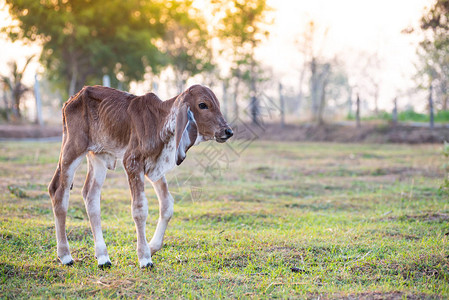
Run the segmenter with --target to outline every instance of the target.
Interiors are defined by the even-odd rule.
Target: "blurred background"
[[[342,134],[348,130],[359,128],[379,129],[387,135],[386,128],[401,128],[406,134],[396,133],[386,141],[406,141],[412,127],[421,132],[409,140],[442,141],[447,133],[443,130],[449,121],[448,99],[449,80],[449,1],[443,0],[316,1],[232,0],[127,1],[65,0],[2,0],[0,6],[0,80],[0,137],[59,135],[62,104],[85,85],[101,84],[140,95],[152,91],[162,99],[171,98],[192,84],[198,83],[210,86],[220,100],[223,113],[233,123],[244,122],[267,133],[274,132],[274,139],[302,139],[313,136],[318,140],[345,140],[356,141],[365,138],[366,134]],[[20,133],[12,124],[26,125]],[[290,134],[277,135],[280,127]],[[423,128],[438,130],[422,133]],[[340,133],[328,134],[340,127]]]

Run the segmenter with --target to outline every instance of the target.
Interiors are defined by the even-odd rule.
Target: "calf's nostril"
[[[225,132],[225,134],[229,137],[233,136],[233,131],[230,129],[226,129]]]

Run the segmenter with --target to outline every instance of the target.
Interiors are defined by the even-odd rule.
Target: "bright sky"
[[[305,25],[312,19],[323,32],[328,27],[327,39],[323,47],[323,55],[330,57],[336,56],[347,61],[349,65],[357,65],[357,58],[359,52],[373,53],[377,52],[382,60],[382,64],[379,76],[382,85],[380,92],[380,107],[390,108],[392,99],[409,88],[413,83],[410,79],[415,71],[413,64],[418,39],[416,35],[407,35],[401,34],[402,30],[410,26],[418,27],[418,23],[425,7],[432,4],[433,0],[296,0],[268,0],[269,5],[275,9],[275,21],[270,40],[265,46],[261,54],[265,61],[270,61],[274,68],[275,73],[292,86],[299,81],[299,69],[301,65],[301,60],[294,41],[305,29]]]
[[[433,0],[268,0],[269,5],[274,8],[274,22],[271,32],[270,40],[264,45],[259,54],[266,64],[271,65],[276,75],[280,77],[285,84],[293,86],[299,81],[299,73],[301,62],[294,40],[303,32],[308,21],[313,19],[319,29],[329,28],[326,41],[323,47],[323,55],[330,57],[337,56],[351,64],[357,63],[354,59],[359,52],[373,53],[377,52],[383,61],[379,75],[382,86],[380,92],[380,107],[390,108],[391,99],[412,85],[410,79],[414,72],[413,62],[415,55],[416,35],[407,35],[401,34],[401,30],[410,26],[416,27],[425,7],[432,4]],[[27,45],[14,44],[0,39],[0,72],[3,72],[6,62],[14,58],[24,62],[24,56],[37,52],[39,47]],[[0,26],[7,25],[10,21],[5,10],[0,8]],[[34,63],[31,67],[26,80],[30,81],[38,65]]]

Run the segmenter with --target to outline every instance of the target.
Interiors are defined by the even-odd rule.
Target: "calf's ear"
[[[183,103],[180,108],[177,115],[175,132],[176,144],[176,164],[180,165],[186,157],[186,153],[191,146],[193,146],[197,138],[198,133],[197,128],[197,124],[193,114],[189,107],[186,103]]]

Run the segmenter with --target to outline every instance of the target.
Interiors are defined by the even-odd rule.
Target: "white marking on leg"
[[[98,265],[103,265],[108,262],[110,262],[107,251],[106,244],[105,244],[101,227],[101,213],[100,204],[101,188],[105,179],[107,171],[107,167],[101,156],[89,153],[88,158],[88,162],[92,168],[88,171],[93,173],[87,176],[90,179],[88,184],[89,188],[86,196],[85,203],[90,222],[95,244],[95,255],[98,261]]]
[[[61,170],[60,179],[61,181],[66,175],[66,182],[64,182],[64,189],[62,198],[60,203],[56,204],[57,207],[54,208],[55,221],[55,225],[57,241],[57,254],[59,258],[63,264],[67,264],[71,262],[72,258],[70,254],[69,245],[65,229],[66,217],[68,209],[69,202],[70,188],[73,182],[74,175],[82,160],[83,156],[80,156],[73,161],[67,169],[64,175],[64,169]]]
[[[134,194],[132,206],[132,213],[136,228],[137,236],[137,251],[140,264],[141,267],[146,267],[147,264],[151,262],[151,252],[146,239],[145,229],[147,216],[148,216],[148,205],[147,200],[145,196],[143,188],[144,184],[144,177],[143,172],[139,175],[139,179],[141,182],[141,186],[142,190],[138,193]]]
[[[152,261],[151,256],[149,257],[145,257],[139,260],[139,262],[140,268],[151,267],[153,265]]]
[[[73,260],[73,259],[71,255],[69,254],[70,255],[66,255],[62,257],[59,257],[60,260],[62,264],[66,265],[74,261]]]
[[[151,182],[154,188],[158,197],[159,205],[159,217],[156,229],[154,234],[149,244],[152,254],[153,254],[162,248],[163,244],[164,235],[169,222],[173,214],[174,209],[173,208],[174,200],[170,193],[169,194],[167,183],[165,177],[163,177],[156,182]]]
[[[97,258],[98,264],[99,266],[104,265],[109,262],[110,264],[110,260],[108,255],[102,255],[98,257]]]

